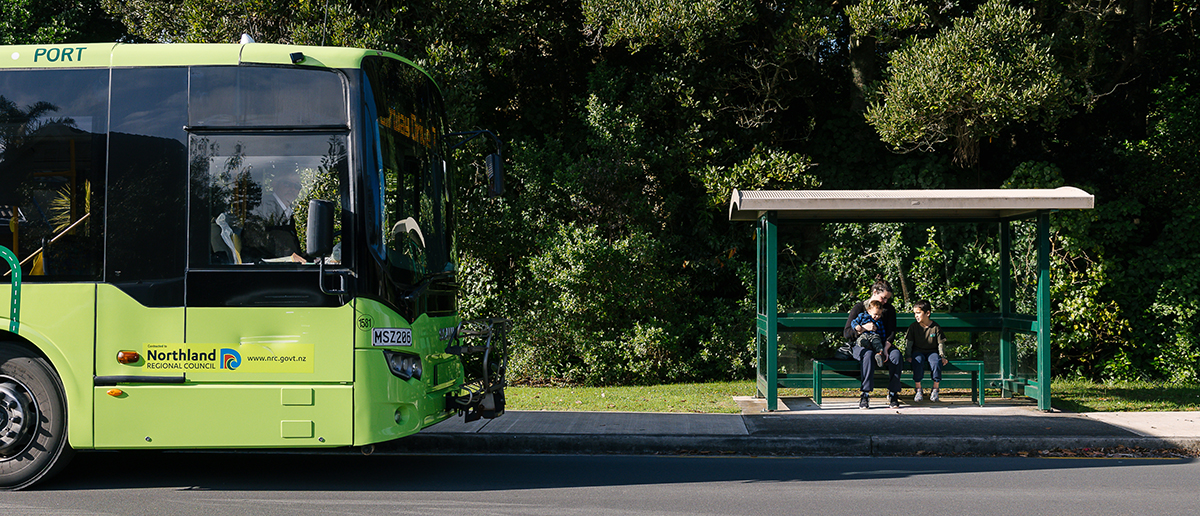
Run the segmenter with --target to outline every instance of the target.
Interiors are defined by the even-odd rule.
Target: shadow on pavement
[[[653,456],[519,455],[363,455],[356,453],[176,452],[95,452],[79,454],[63,473],[37,488],[42,491],[166,488],[181,490],[257,491],[399,491],[448,492],[720,482],[813,482],[917,477],[937,474],[1011,471],[1064,470],[1081,468],[1148,467],[1172,467],[1191,463],[1194,459],[1048,459],[1026,458],[833,457]]]

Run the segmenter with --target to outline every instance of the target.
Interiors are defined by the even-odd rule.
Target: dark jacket
[[[893,305],[889,304],[883,304],[880,315],[880,319],[883,323],[884,328],[887,333],[883,340],[887,343],[892,343],[896,335],[896,313]],[[860,301],[855,304],[850,311],[844,329],[844,336],[847,341],[853,343],[857,338],[859,334],[853,327],[853,322],[858,315],[865,312],[865,307],[864,303]]]
[[[950,359],[946,355],[944,349],[947,339],[943,330],[935,321],[931,321],[931,325],[927,328],[922,327],[919,323],[915,322],[910,325],[905,334],[906,346],[906,357],[910,359],[914,353],[926,353],[937,352],[941,358]]]

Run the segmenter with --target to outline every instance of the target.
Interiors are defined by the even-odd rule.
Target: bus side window
[[[108,79],[106,70],[5,70],[0,76],[0,104],[9,108],[0,111],[0,212],[0,240],[14,251],[22,263],[26,281],[94,281],[100,278],[101,268],[104,192],[103,188]]]
[[[302,237],[309,199],[321,199],[339,202],[345,193],[341,185],[346,172],[346,136],[312,134],[300,135],[216,134],[193,134],[189,143],[192,197],[191,222],[193,239],[191,265],[196,267],[217,266],[247,267],[313,263],[316,257],[303,256]],[[335,254],[341,250],[335,244]]]
[[[106,279],[146,306],[182,306],[184,301],[183,277],[185,269],[187,185],[187,155],[185,126],[187,121],[187,69],[183,67],[112,69],[113,82],[108,185],[108,228],[106,238]]]

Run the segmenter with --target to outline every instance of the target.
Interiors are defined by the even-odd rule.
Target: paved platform
[[[1084,417],[1110,425],[1122,428],[1141,436],[1150,437],[1200,437],[1200,412],[1123,412],[1091,413],[1083,414]]]
[[[857,409],[857,398],[826,398],[820,407],[807,398],[780,398],[779,410],[766,413],[764,399],[736,398],[742,414],[510,411],[496,419],[466,423],[455,417],[413,436],[377,446],[378,451],[398,453],[691,453],[713,453],[763,455],[881,455],[937,452],[975,454],[1010,453],[1056,449],[1127,447],[1200,451],[1200,412],[1063,413],[1039,411],[1031,400],[990,399],[983,408],[965,399],[950,398],[938,403],[905,403],[898,409],[888,409],[881,398],[871,400],[877,405],[868,410]]]

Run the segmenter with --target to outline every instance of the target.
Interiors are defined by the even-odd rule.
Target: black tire
[[[14,344],[0,342],[0,489],[9,490],[22,489],[47,478],[63,468],[74,454],[67,442],[66,405],[64,390],[59,378],[45,360]]]

